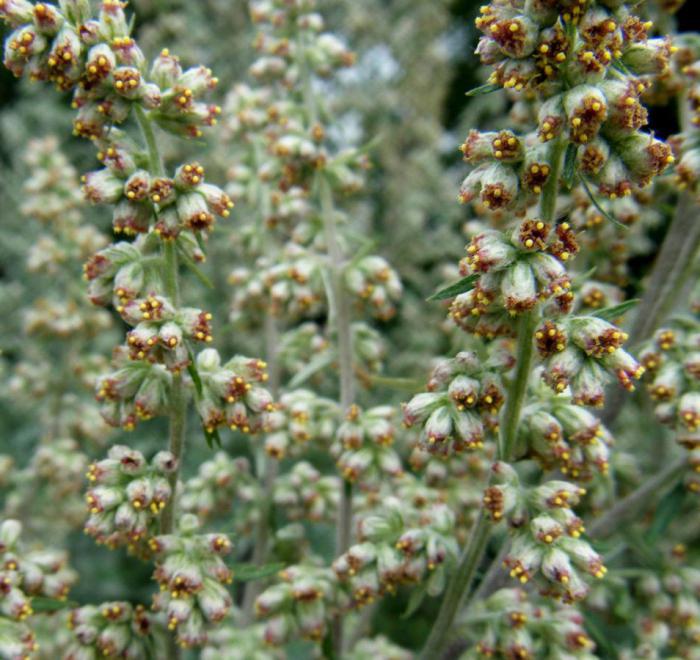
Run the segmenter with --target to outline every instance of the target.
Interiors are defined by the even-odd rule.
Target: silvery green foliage
[[[697,36],[673,33],[678,0],[495,0],[480,9],[472,35],[449,2],[291,0],[179,3],[62,0],[58,3],[0,0],[0,16],[7,25],[4,60],[20,82],[17,102],[0,112],[2,168],[0,317],[3,445],[0,456],[0,657],[179,657],[178,644],[205,658],[415,657],[433,625],[456,658],[695,657],[699,593],[693,492],[700,492],[700,396],[696,390],[697,309],[695,248],[678,258],[681,273],[660,290],[639,258],[655,254],[675,212],[697,197]],[[473,35],[485,86],[471,92],[454,127],[444,128],[466,43]],[[660,298],[665,316],[645,337],[635,333],[631,298]],[[680,134],[664,143],[647,110],[651,104],[683,107]],[[47,82],[72,98],[72,110],[62,107]],[[629,394],[640,379],[653,404]],[[70,126],[83,141],[34,135],[64,134]],[[422,658],[442,653],[429,636]],[[461,607],[445,615],[458,584]]]

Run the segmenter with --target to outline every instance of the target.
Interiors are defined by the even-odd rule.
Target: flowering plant
[[[695,658],[700,637],[700,559],[694,493],[700,492],[700,370],[698,264],[700,40],[675,26],[682,1],[496,0],[477,9],[474,85],[445,127],[440,106],[449,95],[449,68],[460,58],[449,3],[357,2],[250,0],[247,17],[225,2],[182,3],[171,15],[156,2],[0,0],[5,67],[17,80],[0,122],[4,142],[2,232],[0,406],[4,443],[0,460],[0,658],[9,658],[338,658]],[[457,126],[464,135],[461,164],[451,154]],[[657,109],[676,105],[680,119],[656,120]]]

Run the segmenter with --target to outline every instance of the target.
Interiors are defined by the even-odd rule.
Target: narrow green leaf
[[[31,606],[34,612],[53,612],[65,609],[70,609],[78,607],[80,604],[74,601],[62,600],[45,597],[33,597],[31,601]]]
[[[207,288],[214,289],[214,285],[208,277],[200,269],[195,262],[184,250],[180,249],[179,254],[185,264],[193,273]]]
[[[627,231],[628,227],[613,217],[603,208],[595,197],[584,177],[579,174],[578,178],[589,198],[598,211],[607,219],[614,224]]]
[[[687,492],[685,488],[680,482],[675,488],[662,498],[658,505],[653,520],[646,535],[646,539],[651,546],[656,543],[662,536],[672,521],[681,511]]]
[[[403,391],[414,392],[421,389],[421,383],[417,379],[376,375],[369,374],[369,379],[372,383],[372,384],[384,386],[388,388]]]
[[[499,85],[491,83],[487,83],[472,89],[464,94],[468,97],[474,97],[492,93],[503,88]]]
[[[414,587],[411,592],[406,610],[400,617],[402,619],[406,619],[412,616],[418,609],[422,603],[427,593],[427,583],[425,582],[418,586]]]
[[[567,189],[571,189],[572,188],[576,173],[576,169],[577,145],[573,143],[569,143],[565,155],[562,176],[564,182]]]
[[[611,65],[617,70],[624,75],[628,77],[637,77],[620,59],[613,59]]]
[[[466,292],[474,288],[474,284],[479,278],[479,274],[472,274],[438,291],[430,296],[427,301],[445,300]]]
[[[195,395],[197,399],[201,398],[203,388],[201,378],[195,365],[194,355],[188,346],[188,351],[189,363],[187,367],[188,372],[195,386]],[[218,429],[214,429],[211,433],[202,424],[202,428],[208,447],[212,450],[216,447],[221,448],[222,445]]]
[[[624,315],[628,311],[637,305],[640,301],[640,299],[630,299],[628,301],[593,312],[593,316],[600,318],[607,321],[611,321]]]
[[[600,618],[593,613],[582,608],[584,619],[584,628],[590,635],[595,642],[599,650],[603,650],[608,658],[617,657],[617,652],[611,642],[609,633],[604,630],[604,626]]]
[[[301,385],[318,372],[330,365],[333,359],[331,352],[325,352],[318,355],[309,362],[307,366],[295,375],[291,380],[288,387],[292,389]]]
[[[230,566],[234,573],[234,579],[240,581],[250,581],[264,578],[277,573],[285,567],[284,562],[277,562],[275,563],[265,564],[258,566],[253,564],[241,563],[237,563]]]

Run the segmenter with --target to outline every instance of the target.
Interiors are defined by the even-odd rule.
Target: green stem
[[[347,410],[354,402],[355,393],[351,317],[349,301],[343,287],[344,257],[338,240],[336,218],[330,184],[322,174],[318,178],[320,190],[321,212],[329,260],[330,284],[328,288],[329,308],[333,310],[333,319],[336,335],[340,380],[340,402],[342,410]],[[336,535],[336,557],[342,554],[350,547],[352,524],[352,500],[353,488],[351,482],[345,481],[341,490]],[[334,619],[333,631],[334,647],[338,657],[342,657],[343,641],[343,619],[339,616]]]
[[[476,570],[483,557],[491,531],[491,525],[482,508],[472,531],[469,544],[465,547],[454,576],[447,588],[436,620],[420,656],[420,660],[432,660],[437,659],[447,640],[448,634],[463,601],[470,590]],[[500,460],[511,461],[516,449],[518,426],[526,397],[528,384],[534,358],[534,334],[539,314],[536,309],[521,315],[518,324],[516,359],[516,371],[508,389],[505,409],[500,427],[498,456]],[[552,222],[555,217],[560,175],[566,146],[565,142],[559,140],[553,146],[550,176],[545,185],[540,202],[540,215],[545,222]]]
[[[438,657],[447,640],[447,636],[463,600],[470,590],[474,575],[483,557],[491,531],[491,523],[482,510],[471,533],[470,541],[463,553],[454,576],[448,586],[437,617],[419,660],[432,660]],[[509,386],[503,420],[500,427],[499,444],[499,459],[506,461],[511,460],[515,449],[518,425],[527,390],[528,382],[534,355],[533,337],[537,319],[536,312],[532,311],[522,315],[518,325],[518,341],[516,359],[516,372]]]
[[[161,176],[165,173],[162,159],[157,144],[151,121],[142,107],[138,104],[133,105],[135,113],[136,119],[147,147],[149,167],[152,173]]]
[[[641,510],[650,505],[661,492],[672,487],[688,467],[687,457],[683,456],[679,459],[668,464],[665,469],[645,481],[641,486],[621,500],[605,514],[596,520],[589,528],[589,535],[593,538],[604,538],[612,534],[638,515]]]
[[[176,489],[184,451],[186,428],[187,402],[183,380],[181,373],[173,373],[169,405],[169,450],[176,458],[177,468],[168,476],[172,494],[170,503],[166,506],[161,515],[160,528],[161,534],[169,534],[173,532],[176,506]],[[164,265],[163,272],[163,281],[164,291],[176,309],[180,303],[179,280],[179,267],[175,241],[171,240],[163,240],[161,251]],[[165,172],[152,124],[145,112],[138,104],[134,104],[135,115],[147,148],[149,167],[152,174],[163,176]],[[180,658],[180,650],[172,635],[168,637],[169,657],[173,660]]]
[[[538,319],[537,311],[530,311],[521,315],[518,324],[518,339],[516,355],[516,372],[508,389],[503,421],[500,428],[499,441],[499,459],[506,461],[511,460],[516,448],[518,426],[526,396],[528,384],[534,358],[534,334]]]
[[[446,642],[455,617],[465,596],[469,591],[474,575],[486,548],[491,531],[491,523],[481,509],[475,525],[471,532],[470,541],[448,586],[442,601],[440,610],[419,659],[424,660],[436,660]]]
[[[252,562],[256,565],[262,565],[266,560],[274,492],[274,484],[277,477],[279,465],[277,460],[267,455],[262,444],[258,447],[257,462],[257,471],[259,475],[263,475],[263,490],[259,508],[259,518],[257,522],[255,544],[253,550]],[[268,313],[265,318],[265,342],[269,376],[268,387],[272,395],[276,399],[279,393],[280,371],[277,350],[279,339],[277,324],[272,314]],[[242,606],[243,616],[246,621],[251,621],[253,617],[253,608],[255,600],[260,592],[262,585],[261,580],[252,580],[246,583]]]

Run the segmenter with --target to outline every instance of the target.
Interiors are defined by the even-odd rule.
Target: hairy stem
[[[589,528],[589,535],[594,538],[605,538],[621,528],[626,523],[633,519],[647,506],[656,499],[652,496],[658,495],[660,491],[666,490],[674,485],[677,479],[687,467],[687,459],[683,457],[668,465],[654,476],[644,482],[641,486],[621,500],[606,513],[595,521]]]
[[[696,218],[697,207],[689,195],[685,193],[680,196],[675,214],[654,264],[647,288],[637,310],[634,322],[629,333],[629,345],[634,346],[648,339],[659,326],[673,311],[682,298],[685,284],[692,270],[700,245],[700,225]],[[606,406],[600,416],[605,426],[613,423],[621,410],[625,401],[624,392],[618,388],[610,392]]]
[[[503,419],[501,425],[499,437],[499,459],[506,461],[510,461],[514,454],[517,438],[517,430],[526,396],[528,383],[534,357],[534,334],[538,316],[534,310],[521,315],[518,324],[518,339],[516,355],[516,371],[508,390]]]
[[[447,640],[447,634],[451,627],[464,598],[469,592],[474,575],[483,557],[491,531],[491,523],[482,510],[471,533],[471,538],[460,559],[456,572],[448,586],[442,601],[439,613],[421,655],[421,660],[430,660],[438,657]],[[503,420],[500,427],[499,446],[499,459],[506,461],[511,459],[514,451],[517,437],[517,429],[525,397],[534,355],[533,338],[537,317],[535,312],[529,312],[522,315],[518,327],[518,341],[516,359],[516,372],[509,386]]]
[[[177,468],[168,476],[172,494],[170,503],[166,506],[161,515],[160,528],[161,534],[172,533],[174,526],[177,484],[184,451],[186,429],[187,401],[181,373],[173,373],[169,405],[169,451],[175,456]],[[162,245],[162,255],[164,266],[162,275],[164,291],[176,309],[180,303],[179,278],[179,267],[175,240],[163,240]],[[146,144],[150,172],[161,177],[165,171],[151,121],[142,108],[136,103],[134,108],[137,121]],[[175,660],[180,659],[180,651],[173,636],[169,636],[169,657]]]
[[[481,510],[471,534],[470,542],[465,549],[455,573],[449,583],[442,601],[439,613],[420,656],[420,660],[436,660],[448,639],[448,634],[452,626],[455,617],[465,596],[469,591],[474,575],[484,553],[491,531],[491,524],[484,512]]]
[[[688,194],[681,194],[675,215],[654,265],[647,289],[638,309],[634,324],[630,332],[630,345],[646,340],[675,307],[678,301],[678,296],[689,273],[689,265],[694,261],[700,241],[700,224],[697,220],[695,203]]]
[[[347,410],[354,401],[355,391],[351,319],[349,300],[344,291],[343,282],[344,257],[338,240],[335,209],[333,204],[332,191],[329,183],[322,174],[318,180],[320,191],[321,211],[329,261],[330,279],[329,294],[329,308],[332,312],[332,322],[336,333],[339,373],[340,405],[343,410]],[[346,551],[351,544],[352,516],[352,483],[343,481],[340,497],[336,534],[336,557]],[[336,617],[333,628],[334,646],[338,656],[342,655],[342,618]]]
[[[253,549],[252,562],[256,565],[261,565],[266,561],[272,508],[273,490],[278,471],[278,462],[266,453],[264,447],[260,445],[257,457],[258,473],[263,479],[263,490],[259,508],[259,518],[256,529],[255,544]],[[268,313],[265,318],[264,328],[266,357],[269,377],[268,386],[273,398],[278,398],[280,373],[277,351],[279,336],[276,322],[272,314]],[[262,582],[258,580],[253,580],[246,583],[243,600],[243,615],[247,621],[252,620],[254,602],[261,590]]]
[[[447,588],[436,620],[420,656],[420,660],[432,660],[438,657],[447,640],[448,634],[464,599],[469,592],[477,568],[480,564],[486,549],[491,530],[489,521],[482,508],[472,531],[469,544],[465,547],[454,576]],[[516,371],[508,389],[504,413],[501,421],[498,447],[499,460],[511,461],[516,448],[518,426],[525,399],[534,357],[534,333],[539,315],[536,309],[521,315],[518,324],[516,359]],[[540,213],[544,221],[551,222],[555,217],[560,175],[566,144],[560,140],[553,147],[551,172],[543,191],[540,203]]]

